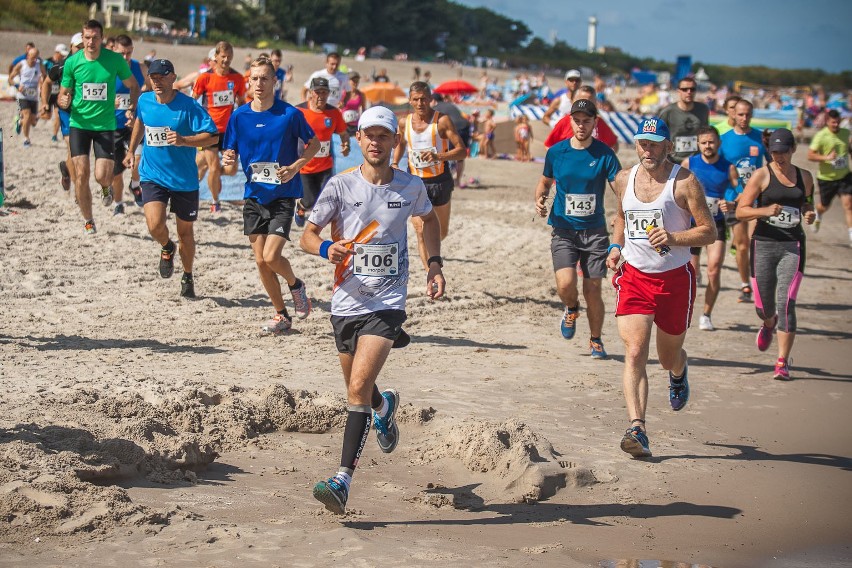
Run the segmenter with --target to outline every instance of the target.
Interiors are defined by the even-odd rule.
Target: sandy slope
[[[623,351],[611,316],[603,329],[611,360],[593,362],[587,355],[584,318],[574,342],[559,337],[547,226],[532,219],[531,193],[541,165],[473,160],[467,166],[482,188],[455,191],[452,231],[444,245],[449,292],[447,300],[431,304],[423,295],[423,272],[413,274],[407,328],[414,338],[410,347],[393,353],[378,382],[403,393],[402,441],[396,453],[386,457],[370,439],[356,477],[348,515],[341,520],[324,512],[310,497],[310,486],[337,465],[341,438],[342,388],[328,317],[331,270],[325,262],[287,247],[297,272],[307,283],[316,311],[285,337],[263,337],[258,326],[270,313],[233,203],[216,218],[204,213],[196,225],[199,244],[196,270],[198,301],[179,301],[177,279],[163,280],[156,274],[157,248],[147,235],[140,209],[115,219],[97,204],[98,236],[85,238],[77,209],[58,184],[55,167],[63,152],[39,126],[30,152],[6,134],[6,177],[15,214],[0,218],[5,248],[0,265],[3,312],[0,336],[0,565],[170,565],[209,566],[432,565],[436,564],[585,566],[609,559],[657,558],[719,566],[845,565],[852,559],[848,510],[852,507],[849,324],[850,251],[839,211],[831,211],[820,234],[809,236],[808,274],[800,295],[800,334],[794,352],[794,383],[771,381],[772,354],[759,354],[752,345],[757,321],[750,306],[736,304],[733,260],[728,258],[713,334],[692,329],[687,337],[693,392],[688,409],[676,414],[667,409],[664,373],[652,364],[649,427],[655,458],[636,462],[617,448],[626,421],[620,387]],[[20,38],[4,33],[0,56],[16,51]],[[1,104],[0,124],[10,126],[13,104]],[[197,56],[192,47],[177,59],[190,68]],[[613,293],[605,285],[607,309],[612,311]],[[623,151],[625,166],[636,160]]]

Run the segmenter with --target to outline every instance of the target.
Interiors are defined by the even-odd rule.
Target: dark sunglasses
[[[695,92],[697,89],[694,87],[687,87],[685,88],[679,88],[680,91],[689,92]]]

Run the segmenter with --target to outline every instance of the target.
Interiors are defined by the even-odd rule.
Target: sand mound
[[[484,479],[476,489],[475,496],[469,491],[463,491],[450,498],[435,498],[434,493],[443,493],[440,486],[428,489],[422,501],[433,506],[441,506],[451,504],[456,507],[471,506],[477,499],[483,503],[496,502],[533,502],[551,497],[560,489],[569,485],[576,486],[590,485],[596,482],[592,472],[559,459],[550,442],[533,431],[523,423],[514,419],[498,424],[482,420],[469,419],[450,429],[443,439],[426,447],[416,449],[424,463],[447,457],[457,459],[471,472],[483,475]]]
[[[69,395],[46,396],[30,414],[32,422],[0,430],[0,536],[24,540],[37,536],[71,534],[82,531],[105,531],[117,525],[166,523],[170,514],[149,511],[132,503],[123,488],[94,485],[136,478],[167,484],[193,483],[196,479],[194,471],[206,467],[224,450],[240,446],[263,433],[278,430],[320,433],[344,425],[345,407],[341,399],[275,385],[255,392],[233,387],[223,393],[192,387],[154,405],[138,395],[111,396],[95,390],[81,390]]]

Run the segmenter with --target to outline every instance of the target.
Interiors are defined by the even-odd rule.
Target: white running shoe
[[[705,331],[714,331],[715,329],[712,323],[710,316],[705,315],[701,315],[699,321],[699,329]]]

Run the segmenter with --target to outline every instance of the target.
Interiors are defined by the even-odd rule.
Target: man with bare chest
[[[696,288],[696,277],[690,262],[690,248],[712,244],[716,237],[715,225],[706,202],[702,186],[692,173],[666,160],[673,147],[667,125],[660,118],[648,118],[640,124],[634,137],[639,163],[628,171],[623,169],[615,179],[614,189],[619,201],[606,265],[616,273],[612,280],[616,292],[616,314],[619,332],[625,344],[625,364],[623,386],[630,426],[621,440],[621,449],[635,457],[651,457],[645,423],[648,389],[647,361],[653,323],[657,325],[657,352],[660,363],[669,373],[671,407],[676,411],[684,409],[689,397],[687,354],[683,348],[686,331],[690,323]]]

